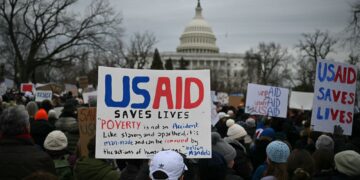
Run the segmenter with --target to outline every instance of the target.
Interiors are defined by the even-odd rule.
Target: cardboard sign
[[[306,110],[310,110],[312,109],[314,93],[299,92],[293,91],[292,91],[290,96],[289,107],[289,108],[294,109]]]
[[[317,64],[315,84],[314,90],[313,109],[312,113],[311,124],[314,130],[317,131],[332,133],[334,132],[334,126],[340,126],[343,130],[343,135],[351,135],[352,131],[353,117],[355,99],[355,95],[357,72],[356,67],[354,66],[342,63],[338,63],[325,60],[319,60]]]
[[[240,96],[229,96],[229,105],[235,107],[241,106],[242,103],[243,105],[243,100],[244,98]]]
[[[178,70],[145,70],[127,69],[104,67],[99,67],[98,83],[96,135],[96,158],[150,158],[159,151],[166,149],[171,149],[184,154],[189,158],[211,158],[211,107],[210,84],[210,74],[209,70],[188,70],[184,71]]]
[[[245,112],[250,114],[265,115],[265,116],[278,117],[286,118],[287,115],[288,99],[289,90],[288,89],[270,86],[261,85],[253,84],[248,84],[247,93]]]
[[[229,103],[229,98],[228,93],[222,92],[218,92],[217,95],[218,102],[222,105],[228,105]]]
[[[20,91],[23,93],[28,91],[29,92],[33,92],[33,87],[35,86],[31,83],[21,83],[21,86]]]
[[[79,77],[79,87],[83,89],[87,88],[88,86],[88,77],[86,76],[83,76]]]
[[[53,93],[60,94],[65,90],[64,86],[56,84],[52,84],[52,83],[50,84],[46,84],[42,86],[36,87],[36,91],[37,90],[52,91]]]
[[[94,107],[90,108],[80,108],[77,110],[78,114],[79,133],[80,135],[80,150],[81,156],[88,156],[88,152],[87,145],[90,139],[95,136],[96,130],[96,108]]]
[[[35,94],[35,101],[37,102],[41,102],[45,100],[50,100],[51,102],[52,98],[52,91],[47,91],[37,90]]]

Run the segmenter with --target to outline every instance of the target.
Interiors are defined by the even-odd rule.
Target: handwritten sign
[[[281,117],[286,118],[287,113],[288,99],[289,90],[284,88],[268,86],[253,84],[248,84],[247,93],[245,112],[250,114],[265,115],[275,117]]]
[[[35,101],[37,102],[41,102],[45,100],[50,100],[51,102],[52,98],[52,91],[47,91],[37,90],[35,94]]]
[[[294,109],[306,110],[310,110],[312,109],[314,93],[299,92],[293,91],[292,91],[290,96],[289,107],[289,108]]]
[[[87,104],[89,103],[89,100],[93,99],[94,97],[96,101],[97,95],[97,91],[92,91],[94,92],[87,92],[82,94],[83,96],[84,103]]]
[[[353,115],[355,99],[356,79],[357,75],[355,66],[323,60],[319,60],[317,64],[313,104],[313,108],[311,122],[313,129],[317,131],[333,133],[335,125],[339,125],[344,130],[343,135],[351,135],[352,131]]]
[[[174,70],[170,71],[160,70],[139,70],[104,67],[99,67],[97,99],[96,138],[96,158],[150,158],[159,151],[166,149],[171,149],[184,154],[189,158],[211,158],[211,107],[210,84],[210,70],[182,71]]]
[[[243,105],[243,100],[244,98],[240,96],[229,96],[229,105],[235,107],[237,107],[241,105],[242,103]]]
[[[81,156],[88,156],[88,152],[87,145],[90,139],[95,136],[96,130],[96,108],[94,107],[90,108],[78,108],[77,113],[78,111],[78,116],[80,140],[80,150]]]

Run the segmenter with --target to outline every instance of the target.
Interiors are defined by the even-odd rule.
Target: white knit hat
[[[227,135],[228,137],[232,139],[236,139],[241,138],[246,136],[247,134],[246,130],[241,126],[238,123],[237,125],[233,119],[228,119],[230,120],[227,120],[226,124],[228,128]]]
[[[334,158],[336,169],[340,172],[352,177],[360,175],[360,154],[352,150],[345,150],[347,151],[343,151],[336,154]]]
[[[68,141],[65,135],[62,131],[56,130],[55,130],[50,133],[49,133],[44,142],[44,148],[48,150],[50,150],[57,151],[62,150],[66,148],[68,144]]]

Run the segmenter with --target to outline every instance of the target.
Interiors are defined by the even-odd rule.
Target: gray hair
[[[23,105],[18,105],[20,106],[10,107],[4,110],[0,117],[0,134],[3,136],[14,136],[19,135],[25,133],[27,133],[27,127],[29,127],[29,117],[28,113]]]
[[[30,117],[34,117],[36,113],[38,110],[38,106],[36,102],[33,101],[29,102],[26,106],[26,110],[27,110]]]

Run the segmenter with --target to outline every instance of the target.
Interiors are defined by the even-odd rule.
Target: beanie
[[[49,118],[56,118],[57,120],[57,114],[55,110],[54,109],[50,109],[52,110],[49,110],[48,115]]]
[[[233,119],[230,119],[226,121],[226,124],[228,128],[227,135],[227,136],[232,139],[236,139],[241,138],[246,136],[247,134],[246,130],[241,126],[238,123],[237,125]]]
[[[288,146],[288,145],[283,142],[279,141],[274,141],[269,144],[268,145],[266,149],[266,153],[268,157],[272,162],[279,163],[286,163],[288,158],[290,154],[290,150]]]
[[[343,151],[336,154],[334,158],[335,162],[335,166],[338,171],[349,176],[356,176],[360,175],[360,154],[352,150],[345,150],[347,151]]]
[[[316,147],[316,149],[324,149],[332,151],[334,150],[334,142],[332,138],[326,135],[323,135],[319,136],[317,140],[315,145]]]
[[[35,120],[48,120],[48,116],[45,110],[44,109],[40,109],[40,111],[39,109],[35,115]]]
[[[268,138],[274,139],[275,135],[275,132],[273,128],[267,128],[265,129],[261,132],[260,137],[270,137]]]
[[[65,149],[67,147],[68,143],[67,139],[65,135],[62,131],[56,130],[55,130],[48,134],[44,142],[44,148],[48,150],[58,151],[61,150]]]
[[[247,118],[249,119],[246,119],[245,124],[246,122],[247,127],[256,127],[256,123],[255,119],[251,118]]]
[[[229,144],[222,139],[219,133],[215,132],[212,132],[212,150],[219,153],[223,156],[227,163],[235,159],[236,155],[236,150]]]

